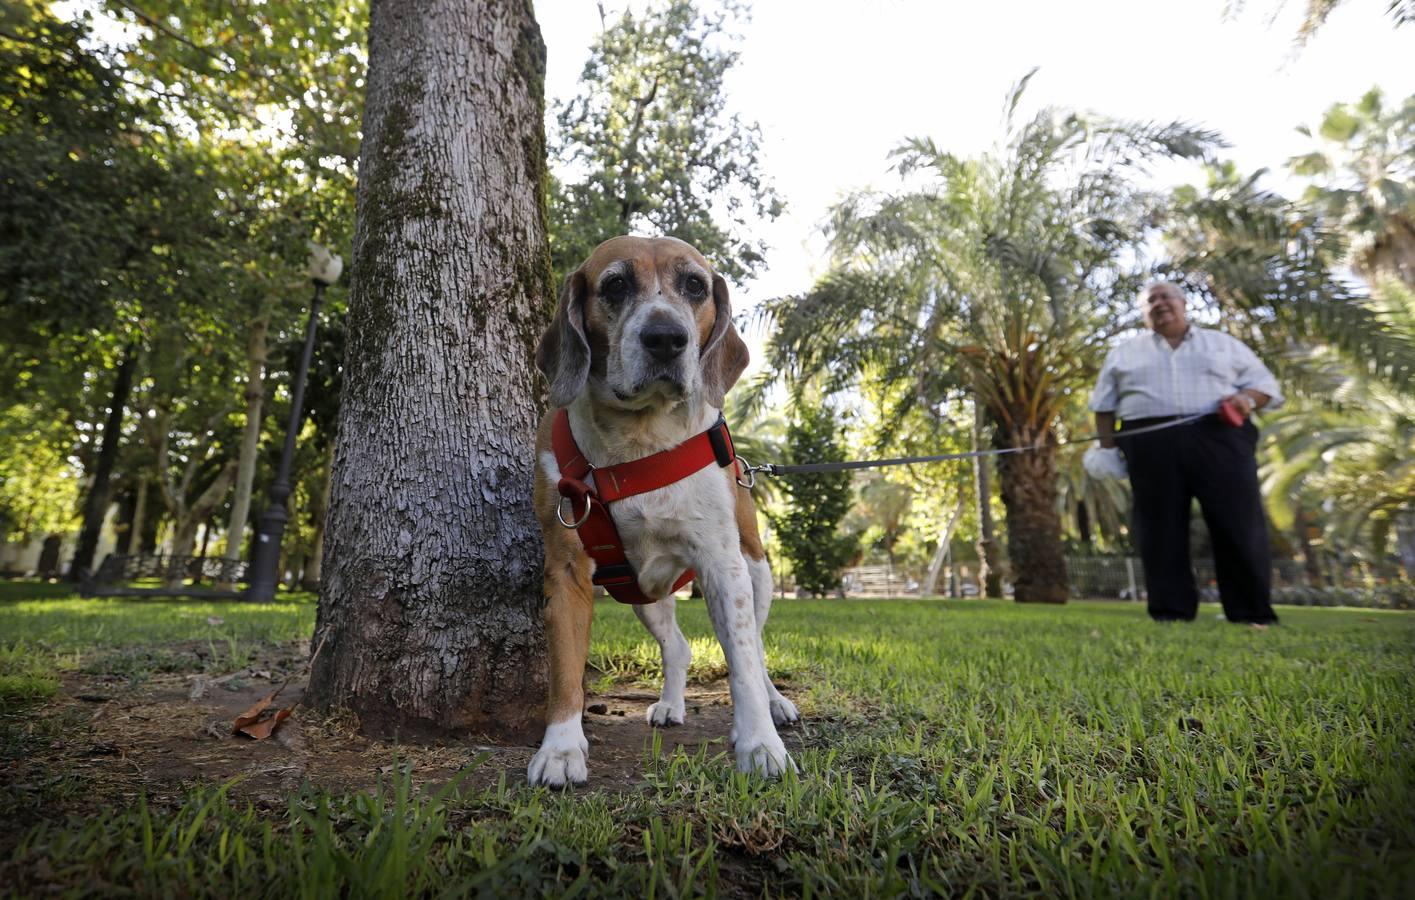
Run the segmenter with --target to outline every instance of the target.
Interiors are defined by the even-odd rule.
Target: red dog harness
[[[728,427],[722,417],[707,430],[670,449],[615,466],[595,468],[584,457],[574,439],[566,409],[556,411],[552,429],[552,447],[562,476],[557,487],[563,501],[568,499],[573,520],[568,522],[556,512],[564,526],[576,529],[588,555],[596,564],[592,583],[603,586],[618,601],[631,604],[648,604],[660,599],[646,596],[639,586],[636,572],[628,561],[607,504],[673,484],[714,463],[723,468],[737,463]],[[678,591],[694,579],[696,573],[689,568],[676,581],[670,591]],[[584,480],[593,470],[594,488]]]

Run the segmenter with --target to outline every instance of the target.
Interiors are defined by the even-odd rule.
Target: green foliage
[[[850,507],[853,490],[849,473],[823,473],[791,476],[782,480],[779,488],[784,497],[785,511],[772,517],[777,538],[791,567],[798,589],[818,598],[832,592],[840,586],[843,571],[857,552],[857,537],[842,533],[841,524]],[[839,419],[828,406],[818,401],[803,400],[794,404],[795,414],[787,429],[786,446],[791,461],[797,463],[838,461],[845,457]]]
[[[17,405],[7,410],[0,410],[0,446],[5,448],[0,460],[0,541],[11,535],[22,538],[68,532],[74,525],[80,490],[80,476],[63,451],[74,436],[72,427],[35,407]]]
[[[1387,108],[1380,90],[1373,88],[1355,103],[1337,103],[1327,111],[1316,132],[1322,143],[1320,148],[1288,161],[1294,173],[1313,180],[1301,202],[1345,243],[1347,261],[1369,282],[1384,278],[1397,278],[1408,288],[1415,289],[1415,95],[1393,108]],[[1302,133],[1312,136],[1311,130],[1302,127]]]
[[[549,213],[553,269],[560,279],[577,267],[600,241],[629,232],[675,236],[697,247],[722,273],[739,282],[753,276],[763,263],[764,243],[750,234],[755,221],[778,217],[783,203],[760,173],[760,129],[728,111],[723,79],[737,60],[730,25],[746,17],[746,6],[727,0],[714,12],[705,11],[693,0],[668,0],[637,15],[629,8],[597,36],[581,76],[582,93],[560,106],[557,114],[558,134],[551,152],[562,168],[562,176],[551,183]]]

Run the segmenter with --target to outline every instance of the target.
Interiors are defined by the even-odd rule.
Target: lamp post
[[[273,600],[278,580],[282,538],[288,518],[287,500],[291,490],[289,481],[295,442],[300,426],[305,383],[312,356],[318,313],[324,289],[338,280],[342,270],[342,259],[322,246],[310,241],[311,252],[307,271],[315,289],[301,358],[292,387],[290,416],[277,474],[269,489],[270,504],[261,518],[252,553],[249,582],[245,595],[249,600],[268,601]]]

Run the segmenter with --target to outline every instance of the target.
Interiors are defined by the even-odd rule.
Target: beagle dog
[[[746,368],[749,351],[732,323],[727,284],[691,245],[676,239],[625,236],[606,241],[565,281],[554,320],[537,346],[536,364],[549,380],[551,408],[538,432],[534,504],[545,542],[544,594],[551,671],[546,732],[527,770],[530,784],[558,786],[587,781],[588,744],[582,728],[583,688],[593,609],[592,566],[578,533],[558,519],[560,470],[552,444],[552,420],[563,407],[580,454],[594,467],[617,465],[675,447],[718,422],[724,396]],[[672,584],[687,569],[696,571],[713,625],[727,660],[733,708],[732,740],[738,769],[776,775],[793,766],[775,726],[798,721],[798,709],[778,691],[767,674],[761,637],[772,599],[772,578],[758,531],[752,495],[737,482],[735,467],[710,465],[672,484],[614,502],[611,514],[641,591],[655,602],[633,608],[661,648],[664,682],[660,699],[646,710],[655,727],[684,722],[686,675],[692,652],[677,624]]]

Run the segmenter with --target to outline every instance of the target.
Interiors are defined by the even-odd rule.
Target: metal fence
[[[1073,556],[1065,558],[1071,596],[1078,598],[1104,598],[1143,600],[1146,596],[1143,564],[1138,557],[1090,557]],[[905,596],[919,593],[924,574],[904,567],[864,566],[845,570],[842,595],[856,597]],[[1349,591],[1369,587],[1368,580],[1355,573],[1323,572],[1323,588],[1310,588],[1304,563],[1293,560],[1276,560],[1273,564],[1273,585],[1275,597],[1281,599],[1290,594],[1314,591]],[[976,597],[982,594],[976,576],[976,566],[964,563],[946,567],[937,578],[935,593],[940,596]],[[1216,602],[1218,598],[1215,567],[1212,559],[1193,560],[1195,579],[1203,602]],[[778,586],[783,593],[794,593],[793,587],[785,581]],[[1004,593],[1010,594],[1010,585],[1004,585]]]

